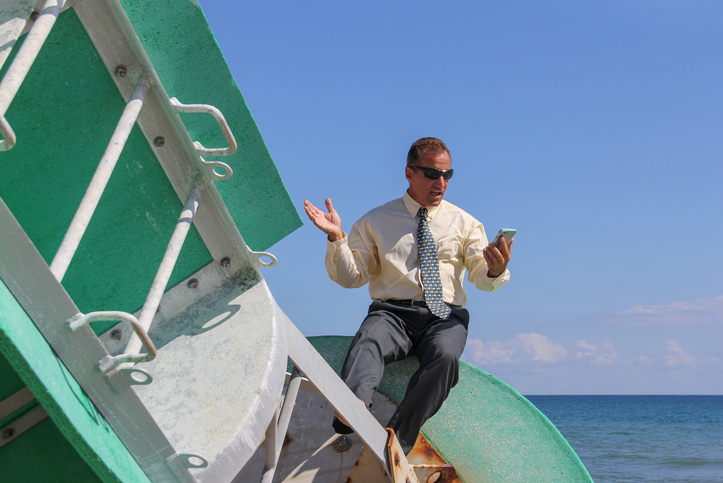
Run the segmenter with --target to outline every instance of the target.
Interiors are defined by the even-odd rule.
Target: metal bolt
[[[121,330],[117,329],[113,329],[111,333],[111,337],[116,340],[121,340],[122,336],[122,334]]]
[[[115,70],[115,75],[119,77],[125,77],[127,74],[127,69],[125,65],[118,65]]]
[[[223,257],[220,262],[221,266],[225,267],[229,267],[231,263],[230,258],[228,257]]]
[[[3,439],[10,439],[14,434],[14,429],[12,428],[7,428],[3,431],[2,435]]]
[[[351,447],[352,443],[351,439],[347,436],[345,435],[341,435],[336,439],[335,444],[335,449],[340,452],[343,452],[347,450]]]
[[[153,141],[155,146],[158,147],[163,147],[165,144],[165,138],[162,136],[157,136]]]
[[[187,284],[188,287],[192,289],[196,289],[197,288],[199,283],[197,279],[193,278],[195,279],[190,279]]]
[[[40,12],[38,11],[40,10],[33,10],[30,15],[30,20],[34,22],[38,17]]]

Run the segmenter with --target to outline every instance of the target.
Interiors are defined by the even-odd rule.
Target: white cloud
[[[677,301],[662,305],[637,305],[617,313],[616,317],[634,322],[655,323],[707,323],[723,321],[723,296],[695,300],[691,302],[683,301]]]
[[[545,336],[532,332],[534,333],[526,333],[517,335],[511,342],[514,344],[522,346],[526,352],[536,361],[548,362],[552,363],[557,362],[563,359],[567,356],[567,352],[562,346],[555,344]]]
[[[561,361],[567,356],[567,351],[561,346],[553,342],[546,336],[534,332],[519,334],[507,342],[491,341],[484,342],[480,339],[469,339],[465,353],[473,363],[482,365],[504,363],[531,361],[554,363]]]
[[[667,365],[671,366],[688,365],[696,363],[696,358],[687,354],[675,340],[670,339],[666,343],[667,349],[670,354],[665,355],[664,359]]]
[[[601,346],[589,344],[583,339],[576,341],[575,350],[576,348],[575,359],[589,360],[591,363],[601,365],[619,363],[623,362],[609,340],[603,340]]]

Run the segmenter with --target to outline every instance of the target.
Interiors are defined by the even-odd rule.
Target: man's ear
[[[411,181],[413,172],[412,168],[406,167],[405,168],[405,176],[407,180]]]

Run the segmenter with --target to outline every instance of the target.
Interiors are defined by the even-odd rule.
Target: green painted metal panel
[[[3,472],[11,470],[14,479],[8,478],[9,473],[2,473],[3,481],[93,481],[118,482],[122,481],[145,482],[149,481],[115,433],[85,394],[64,365],[55,354],[4,283],[0,282],[0,350],[14,371],[31,390],[52,419],[38,425],[0,449]]]
[[[51,262],[76,211],[125,106],[124,101],[73,10],[69,9],[61,14],[6,115],[18,136],[17,145],[11,150],[0,154],[0,195],[47,263]],[[120,310],[132,313],[142,306],[183,206],[137,125],[132,132],[81,243],[63,281],[63,285],[81,311]],[[169,283],[171,287],[213,260],[196,230],[192,227]],[[96,331],[101,333],[114,322],[93,324]]]
[[[462,361],[460,367],[460,380],[438,413],[425,424],[422,431],[434,447],[455,466],[458,473],[467,483],[529,482],[554,483],[592,482],[591,477],[574,451],[552,423],[523,396],[503,382],[487,373]],[[418,367],[418,359],[412,357],[387,366],[379,391],[398,403],[402,400],[409,380]],[[310,337],[310,342],[339,374],[352,337]]]
[[[120,0],[122,5],[169,96],[178,98],[180,102],[210,104],[220,109],[227,120],[237,140],[239,147],[236,153],[228,157],[214,158],[229,164],[234,172],[233,178],[215,184],[246,243],[255,251],[265,250],[301,225],[301,220],[284,186],[261,135],[240,91],[237,86],[198,3],[192,0]],[[215,121],[210,116],[184,113],[181,117],[193,141],[200,141],[205,147],[223,147],[227,145]],[[246,46],[242,48],[259,48],[259,46]]]

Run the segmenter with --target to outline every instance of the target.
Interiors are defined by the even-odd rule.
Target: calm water
[[[528,396],[527,398],[553,422],[575,450],[596,483],[623,482],[647,483],[656,482],[723,482],[723,396]]]

